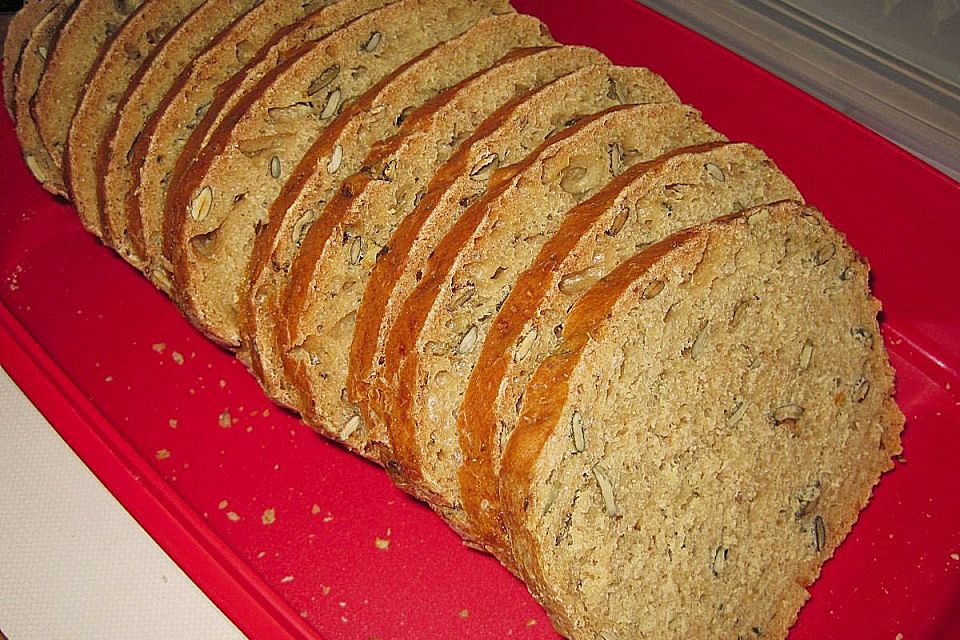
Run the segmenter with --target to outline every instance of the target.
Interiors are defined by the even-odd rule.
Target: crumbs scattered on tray
[[[155,455],[157,460],[163,460],[167,459],[171,457],[171,453],[167,448],[162,448],[157,450]]]
[[[159,354],[163,354],[166,348],[166,344],[163,342],[159,342],[152,345],[152,350]]]
[[[374,543],[377,548],[384,551],[389,549],[391,542],[390,537],[384,538],[376,537]],[[388,536],[390,535],[390,531],[388,528],[387,535]]]
[[[268,508],[263,511],[261,517],[261,521],[263,525],[271,525],[275,523],[276,519],[276,513],[274,508]]]
[[[467,609],[461,609],[458,614],[459,618],[464,619],[468,618],[469,616],[469,610]]]
[[[227,519],[232,522],[237,522],[242,518],[236,512],[232,511],[228,511],[226,514]]]
[[[960,554],[956,553],[951,553],[950,556],[951,559],[955,561],[960,561]]]
[[[17,291],[20,287],[19,280],[19,275],[23,273],[23,269],[22,265],[17,264],[7,278],[9,284],[9,288],[11,292]]]
[[[233,418],[229,410],[225,409],[218,417],[218,423],[220,427],[224,429],[228,429],[238,422],[238,418]]]
[[[280,579],[280,583],[283,584],[287,584],[293,581],[294,580],[294,576],[290,575],[286,575]]]
[[[170,418],[168,422],[168,426],[172,429],[176,429],[178,426],[178,420],[173,418]]]
[[[174,350],[171,355],[171,356],[175,363],[179,365],[183,365],[185,360],[183,355],[178,351]]]

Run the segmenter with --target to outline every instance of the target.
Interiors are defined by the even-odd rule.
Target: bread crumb
[[[294,580],[294,576],[290,575],[286,575],[280,579],[280,583],[282,584],[286,584],[291,582]]]
[[[163,342],[159,342],[152,345],[152,350],[157,353],[160,354],[164,353],[167,345]]]
[[[104,378],[105,382],[112,382],[114,379],[112,375],[109,375]]]
[[[321,590],[322,590],[323,595],[329,595],[331,588],[332,587],[324,585]]]
[[[218,423],[221,428],[226,429],[232,427],[234,421],[229,411],[230,410],[224,410],[218,417]]]
[[[299,613],[300,617],[304,619],[308,618],[308,611],[304,610],[301,610]]]
[[[178,420],[176,419],[170,419],[168,422],[169,427],[172,429],[176,429],[178,426]]]
[[[312,515],[316,515],[320,513],[321,509],[319,505],[315,503],[311,506],[311,513]]]
[[[263,525],[272,525],[276,520],[276,514],[274,508],[267,508],[262,512],[261,520]]]
[[[184,365],[184,358],[181,353],[177,351],[173,351],[171,356],[175,363],[179,365]]]
[[[949,557],[955,561],[960,561],[960,554],[956,553],[951,553]]]
[[[228,519],[232,522],[237,522],[240,520],[240,516],[235,512],[233,511],[229,511],[226,515]]]
[[[221,389],[225,388],[227,383],[226,384],[226,380],[221,378],[219,381],[219,385]]]
[[[904,637],[902,633],[897,633],[894,639],[895,640],[903,640],[903,636]]]
[[[329,514],[323,518],[321,522],[326,523],[332,522],[334,518],[333,515]]]
[[[170,458],[171,452],[167,449],[164,448],[157,450],[155,455],[158,460],[162,460]]]
[[[378,549],[383,550],[388,550],[392,541],[388,539],[377,537],[375,540],[375,545]]]
[[[264,418],[265,417],[269,417],[270,413],[269,409],[264,409],[262,414]]]
[[[221,500],[218,504],[218,509],[222,510],[226,508],[228,505],[228,501],[224,499],[225,500]]]
[[[458,616],[462,619],[466,619],[469,615],[469,610],[467,609],[463,609],[459,611]]]

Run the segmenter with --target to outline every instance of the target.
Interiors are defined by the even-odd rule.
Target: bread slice
[[[620,104],[664,102],[678,102],[677,97],[661,77],[643,68],[614,67],[604,62],[573,71],[541,87],[512,99],[484,120],[443,166],[434,171],[423,198],[413,211],[403,217],[387,244],[389,251],[380,255],[373,265],[357,313],[350,351],[347,383],[348,401],[359,407],[364,425],[377,430],[366,436],[375,443],[385,443],[387,439],[383,420],[366,415],[369,385],[383,361],[386,330],[392,323],[401,304],[416,286],[426,260],[462,211],[486,192],[494,169],[499,165],[505,167],[524,158],[547,138],[575,122],[580,117]]]
[[[212,38],[256,5],[260,0],[206,0],[188,15],[147,57],[131,80],[98,145],[93,174],[96,179],[96,200],[100,224],[105,240],[135,266],[142,269],[145,265],[145,256],[138,245],[130,240],[126,225],[124,203],[132,183],[129,165],[133,144],[141,133],[147,120],[184,68],[200,54]]]
[[[281,294],[282,316],[276,320],[283,363],[307,421],[366,455],[375,457],[374,445],[385,442],[385,433],[366,429],[357,408],[346,397],[346,362],[354,330],[354,318],[371,269],[397,225],[415,206],[435,170],[455,151],[461,140],[492,112],[516,95],[583,66],[605,61],[604,57],[593,49],[562,47],[520,49],[445,92],[409,117],[399,135],[380,144],[363,163],[366,169],[346,179],[334,199],[325,206],[317,221],[312,225],[291,268],[288,286]]]
[[[320,38],[361,14],[385,4],[389,0],[339,0],[332,4],[327,0],[308,2],[290,2],[286,0],[264,0],[218,36],[176,80],[146,124],[134,148],[130,164],[131,180],[137,187],[128,193],[125,216],[131,241],[146,258],[145,273],[164,292],[172,295],[172,266],[164,257],[162,247],[164,210],[168,185],[173,173],[185,173],[220,121],[237,101],[264,75],[279,64],[280,55],[306,41]]]
[[[394,69],[435,44],[461,33],[483,16],[511,11],[505,0],[462,3],[451,0],[401,0],[360,17],[319,41],[308,43],[293,52],[234,107],[181,181],[171,182],[168,197],[165,249],[177,252],[170,256],[174,265],[175,296],[182,309],[200,329],[222,344],[236,347],[239,343],[236,313],[238,287],[245,272],[257,228],[265,222],[268,207],[308,147],[347,102],[351,102]]]
[[[249,271],[241,283],[239,319],[242,346],[241,358],[246,357],[269,395],[288,407],[294,403],[286,388],[281,359],[277,350],[274,320],[279,314],[279,292],[307,229],[344,179],[360,169],[373,144],[396,133],[408,116],[428,101],[433,105],[439,92],[490,66],[512,49],[553,43],[542,23],[530,16],[512,13],[483,19],[463,34],[437,45],[389,75],[344,109],[311,146],[271,206],[266,227],[255,239]]]
[[[499,481],[509,532],[524,580],[549,613],[558,631],[568,638],[784,638],[821,567],[849,531],[879,478],[899,451],[903,417],[892,400],[893,378],[877,325],[878,302],[868,293],[868,266],[816,211],[787,201],[754,209],[682,232],[636,255],[590,289],[566,317],[561,343],[538,369],[526,392],[519,424],[507,444]]]
[[[3,44],[3,82],[4,102],[8,112],[15,122],[17,116],[14,104],[15,88],[15,74],[20,63],[29,41],[36,28],[44,18],[61,4],[62,0],[28,0],[13,16],[9,22]]]
[[[58,169],[63,169],[63,158],[69,128],[90,74],[102,51],[130,15],[142,4],[144,0],[79,0],[74,10],[63,25],[47,58],[47,62],[37,90],[30,103],[30,110],[45,148]]]
[[[425,264],[421,281],[402,306],[388,335],[382,378],[374,386],[386,424],[392,450],[389,465],[402,486],[431,503],[457,529],[472,537],[461,508],[458,474],[462,459],[455,421],[466,383],[494,314],[522,270],[532,261],[540,247],[559,225],[564,213],[632,164],[658,156],[673,148],[723,138],[703,123],[698,112],[687,106],[672,104],[618,106],[582,120],[579,124],[555,135],[509,171],[509,175],[461,215]]]
[[[76,4],[75,0],[63,0],[52,7],[36,24],[23,47],[20,57],[15,63],[13,96],[14,102],[14,118],[18,140],[25,163],[36,178],[47,191],[63,197],[68,196],[60,168],[55,164],[43,144],[38,132],[36,123],[30,112],[30,102],[37,90],[50,51],[63,24],[72,12]],[[27,6],[38,7],[42,2],[34,2]],[[18,12],[17,19],[23,14]]]
[[[456,422],[464,461],[460,471],[460,493],[465,511],[478,532],[479,543],[501,557],[509,557],[509,546],[503,534],[499,502],[498,477],[502,447],[515,426],[522,397],[533,371],[558,342],[567,311],[585,290],[636,251],[682,229],[743,208],[786,199],[802,200],[796,188],[761,150],[743,143],[712,143],[675,150],[651,162],[636,164],[565,216],[557,232],[543,245],[531,267],[522,273],[492,321],[463,396]]]
[[[138,71],[156,48],[203,0],[147,0],[122,26],[107,46],[103,48],[86,83],[69,128],[63,162],[63,171],[70,195],[84,225],[92,232],[108,241],[101,223],[101,207],[98,200],[96,166],[97,151],[101,141],[105,138],[117,107],[123,100],[131,79],[138,79]]]

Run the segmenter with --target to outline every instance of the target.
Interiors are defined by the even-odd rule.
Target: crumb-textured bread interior
[[[105,240],[138,268],[143,268],[145,261],[142,245],[132,241],[127,229],[124,206],[128,191],[132,187],[130,165],[133,145],[143,130],[147,120],[185,67],[195,60],[213,38],[240,16],[248,12],[260,0],[206,0],[200,4],[167,36],[162,40],[145,60],[129,84],[101,139],[94,139],[98,144],[93,175],[96,179],[98,213]],[[154,32],[149,37],[154,38],[161,34]]]
[[[511,100],[484,120],[443,166],[435,171],[420,202],[400,223],[387,244],[389,250],[374,263],[357,314],[349,358],[348,399],[360,408],[364,424],[384,424],[382,418],[374,418],[363,413],[375,409],[369,398],[370,384],[383,364],[386,335],[403,301],[417,284],[422,267],[429,255],[463,211],[485,193],[495,172],[522,160],[546,139],[582,117],[619,104],[678,102],[678,98],[662,78],[643,68],[613,67],[605,62],[583,67]]]
[[[4,70],[13,73],[14,89],[10,98],[14,101],[13,112],[17,136],[26,165],[45,189],[54,194],[66,197],[67,193],[60,168],[55,164],[44,146],[35,121],[30,112],[30,102],[37,90],[50,51],[65,20],[69,17],[75,6],[75,0],[65,0],[55,4],[36,24],[23,46],[21,55],[16,62],[15,69],[5,66]],[[36,2],[26,6],[36,6],[44,3]]]
[[[530,16],[509,13],[483,19],[461,35],[439,44],[397,69],[344,109],[311,146],[291,175],[270,207],[267,226],[255,239],[249,270],[241,283],[239,317],[242,358],[245,354],[268,395],[288,406],[294,404],[283,375],[282,363],[277,347],[275,320],[279,314],[279,293],[304,236],[342,181],[362,168],[363,161],[375,143],[396,134],[407,117],[443,90],[490,66],[514,48],[553,44],[542,23]]]
[[[251,255],[254,235],[258,227],[266,222],[266,212],[289,174],[315,139],[343,107],[403,63],[432,46],[464,31],[483,16],[510,11],[506,0],[489,0],[464,4],[448,0],[401,0],[359,17],[328,36],[297,49],[240,101],[222,122],[181,183],[171,183],[168,215],[175,215],[181,224],[172,226],[177,252],[174,258],[175,295],[182,308],[200,329],[225,345],[236,346],[239,342],[236,313],[239,284]]]
[[[163,253],[168,187],[174,177],[185,175],[222,120],[239,100],[265,75],[279,64],[282,56],[305,42],[320,39],[356,17],[385,4],[389,0],[317,0],[295,3],[284,0],[264,0],[211,42],[209,46],[177,80],[147,124],[134,149],[130,170],[139,187],[131,193],[126,204],[126,217],[135,243],[141,243],[148,262],[146,273],[159,288],[172,295],[172,248]]]
[[[566,314],[583,292],[633,254],[674,232],[744,208],[787,199],[802,200],[795,187],[763,152],[749,144],[717,142],[675,150],[656,160],[631,166],[594,196],[574,208],[564,218],[557,232],[543,245],[530,268],[522,273],[494,318],[465,391],[457,422],[464,459],[460,474],[461,494],[470,519],[480,524],[486,537],[482,542],[500,555],[508,553],[499,517],[498,475],[502,448],[516,424],[523,394],[536,367],[558,345]]]
[[[387,342],[383,395],[394,468],[416,491],[446,513],[448,519],[462,519],[458,476],[462,458],[456,420],[461,398],[492,318],[520,273],[527,266],[570,208],[590,196],[625,168],[681,146],[721,139],[690,106],[666,104],[616,106],[554,136],[511,171],[513,175],[463,213],[426,263],[422,281],[406,301],[393,326]]]
[[[528,390],[520,423],[508,444],[500,479],[509,529],[523,574],[561,632],[569,638],[784,638],[807,594],[806,589],[852,525],[882,472],[892,467],[903,419],[892,400],[893,378],[876,325],[879,303],[868,293],[868,267],[817,212],[790,202],[759,208],[684,232],[631,258],[587,293],[568,316],[562,344],[539,368]]]
[[[52,51],[48,54],[47,63],[36,93],[31,101],[31,113],[35,119],[40,136],[47,151],[56,166],[62,170],[68,131],[86,84],[86,80],[101,52],[131,14],[142,4],[144,0],[79,0],[75,8],[61,28]]]
[[[64,175],[72,200],[84,225],[109,243],[109,238],[101,222],[101,204],[98,198],[96,167],[97,150],[107,133],[117,107],[122,103],[131,81],[138,79],[138,71],[156,48],[203,0],[146,0],[141,7],[129,17],[109,43],[104,47],[86,83],[68,131],[64,160]]]
[[[4,103],[11,117],[16,121],[15,94],[16,74],[29,41],[44,18],[59,7],[66,0],[27,0],[19,10],[13,15],[8,24],[3,44],[3,81]],[[73,1],[66,1],[66,5],[73,5]]]
[[[373,265],[384,253],[388,240],[402,219],[415,207],[435,170],[453,154],[465,136],[490,114],[512,97],[576,69],[604,59],[593,49],[566,47],[533,47],[514,50],[496,63],[446,90],[409,116],[399,134],[377,145],[363,164],[368,168],[345,180],[335,199],[328,204],[308,232],[291,270],[290,281],[283,293],[283,322],[289,327],[283,352],[285,370],[305,401],[301,409],[310,422],[327,429],[354,448],[373,457],[372,444],[385,442],[385,432],[367,429],[359,409],[346,396],[346,362],[353,337],[356,313]]]

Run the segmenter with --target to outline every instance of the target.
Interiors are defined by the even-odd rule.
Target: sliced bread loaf
[[[215,38],[188,68],[182,72],[147,123],[135,146],[130,165],[131,179],[137,187],[128,193],[125,217],[132,242],[140,247],[146,258],[145,273],[162,291],[172,294],[172,265],[164,257],[162,248],[164,212],[168,185],[174,173],[187,171],[221,119],[255,82],[278,64],[282,53],[306,41],[320,38],[365,12],[384,4],[389,0],[338,0],[330,6],[330,0],[297,3],[286,0],[264,0]]]
[[[68,131],[88,78],[103,49],[131,14],[142,4],[144,0],[80,0],[60,30],[53,48],[48,55],[46,65],[37,90],[31,101],[30,109],[45,147],[57,168],[62,170]]]
[[[820,568],[852,526],[878,478],[899,451],[903,417],[892,400],[893,373],[887,361],[876,318],[880,305],[868,292],[868,266],[816,211],[788,202],[755,209],[679,233],[633,257],[585,293],[566,319],[561,343],[538,369],[526,392],[520,420],[507,445],[499,482],[508,528],[522,575],[563,635],[574,640],[602,638],[784,638]],[[704,327],[711,327],[709,341],[693,356]]]
[[[36,28],[44,18],[61,4],[63,0],[28,0],[9,21],[3,45],[3,82],[4,102],[10,116],[15,120],[17,116],[14,105],[15,86],[15,74],[27,47],[27,44]]]
[[[493,66],[449,89],[409,117],[399,135],[380,144],[363,163],[367,169],[346,179],[333,200],[328,203],[308,232],[290,270],[289,284],[281,294],[283,316],[277,319],[285,371],[298,392],[302,412],[308,421],[369,456],[374,456],[373,446],[386,441],[385,432],[366,429],[358,409],[346,396],[346,366],[355,326],[354,318],[373,264],[378,260],[398,223],[415,207],[435,170],[446,161],[465,137],[492,112],[517,94],[576,69],[606,60],[597,51],[588,48],[550,47],[517,49]]]
[[[512,49],[553,43],[542,24],[533,17],[511,13],[483,19],[463,34],[437,45],[389,75],[344,109],[311,146],[271,206],[266,227],[255,239],[249,270],[241,283],[239,314],[242,358],[246,357],[269,395],[284,405],[293,404],[284,383],[282,363],[276,347],[274,320],[279,314],[279,291],[308,228],[345,177],[361,169],[364,160],[374,143],[395,134],[408,116],[441,91],[490,66]]]
[[[14,76],[14,114],[17,136],[25,162],[32,173],[46,190],[59,196],[66,197],[67,193],[59,166],[55,164],[43,144],[30,110],[30,102],[36,92],[46,65],[47,58],[60,30],[76,5],[75,0],[63,0],[51,8],[35,26],[24,46],[20,57],[17,61]],[[42,4],[36,1],[29,6]]]
[[[521,160],[546,139],[583,116],[620,104],[664,102],[678,102],[675,94],[659,76],[643,68],[612,67],[605,62],[583,67],[507,102],[480,124],[443,166],[436,169],[419,204],[401,220],[387,244],[389,251],[380,253],[372,267],[357,314],[350,351],[347,387],[349,401],[360,408],[363,424],[381,428],[370,437],[374,442],[387,440],[383,420],[367,416],[369,384],[382,364],[386,330],[392,323],[400,306],[417,284],[427,258],[463,210],[485,193],[495,170]]]
[[[127,194],[132,185],[129,165],[133,145],[143,130],[145,123],[184,68],[203,51],[211,39],[256,5],[260,0],[206,0],[187,16],[180,25],[169,34],[146,59],[130,82],[99,142],[95,159],[96,195],[100,224],[105,240],[130,262],[141,269],[145,266],[145,257],[139,244],[132,241],[127,229],[124,206]]]
[[[542,246],[535,261],[519,278],[492,321],[463,397],[457,421],[463,458],[460,474],[460,492],[466,513],[478,531],[481,544],[501,557],[510,553],[500,518],[498,478],[502,448],[515,426],[522,397],[533,371],[558,343],[565,316],[577,298],[597,280],[640,249],[682,229],[743,208],[786,199],[802,199],[796,189],[761,150],[746,144],[711,143],[677,150],[653,161],[634,165],[566,215],[556,233]],[[531,218],[530,212],[522,211],[523,218]],[[696,348],[704,346],[707,333]]]
[[[342,108],[400,65],[434,45],[460,33],[484,16],[511,11],[505,0],[461,3],[450,0],[401,0],[359,17],[322,40],[309,43],[294,51],[259,82],[226,116],[185,177],[169,185],[165,250],[173,250],[175,297],[186,314],[200,329],[225,346],[239,345],[236,311],[239,286],[251,254],[255,233],[266,221],[267,210],[284,182],[310,145]]]
[[[700,114],[689,106],[666,104],[616,106],[553,136],[521,162],[507,170],[511,174],[459,217],[424,266],[421,282],[403,304],[388,335],[382,379],[375,382],[392,449],[390,465],[400,484],[427,500],[462,532],[465,528],[459,493],[458,471],[463,460],[455,423],[464,390],[492,318],[520,273],[530,264],[541,246],[557,228],[566,211],[595,192],[625,168],[681,146],[723,138],[701,121]]]
[[[63,173],[73,202],[86,228],[107,241],[101,224],[100,207],[97,196],[96,158],[99,145],[106,136],[117,106],[121,103],[132,79],[137,80],[137,72],[153,51],[202,0],[147,0],[127,20],[101,52],[86,83],[69,128],[63,160]]]

